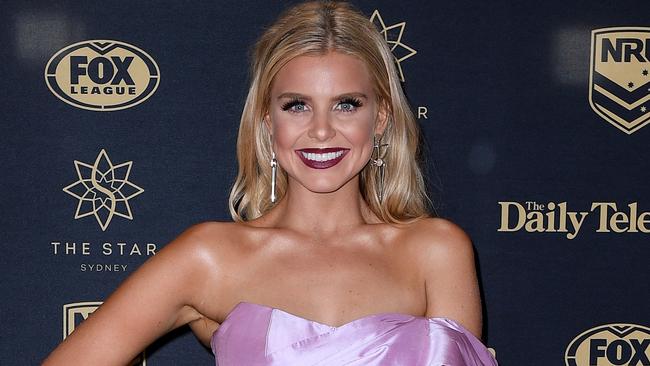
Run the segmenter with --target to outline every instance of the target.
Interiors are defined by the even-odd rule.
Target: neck
[[[327,236],[339,234],[344,231],[369,223],[380,222],[370,210],[362,197],[359,187],[359,175],[334,192],[324,193],[317,193],[310,191],[293,179],[289,179],[286,193],[282,199],[268,214],[268,222],[269,226],[284,228],[311,235]]]

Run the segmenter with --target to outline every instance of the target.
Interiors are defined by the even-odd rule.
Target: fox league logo
[[[565,362],[566,366],[638,366],[650,366],[650,328],[641,325],[620,323],[618,324],[607,324],[594,327],[576,336],[567,347],[565,355]]]
[[[605,120],[629,135],[638,130],[650,122],[650,27],[617,27],[592,30],[591,42],[590,83],[589,99],[592,109]]]
[[[111,40],[90,40],[70,45],[62,49],[52,56],[46,67],[45,78],[48,87],[53,94],[66,103],[82,109],[98,111],[111,111],[125,109],[142,103],[154,93],[158,86],[160,78],[159,68],[153,58],[144,51],[132,45],[123,42]]]

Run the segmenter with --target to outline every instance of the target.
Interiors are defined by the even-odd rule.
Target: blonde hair
[[[232,218],[236,221],[252,220],[261,216],[275,205],[270,201],[271,173],[271,135],[262,121],[269,108],[271,87],[275,76],[284,65],[295,57],[306,55],[323,55],[332,51],[354,56],[364,62],[372,77],[378,101],[388,112],[387,126],[382,136],[381,143],[388,143],[384,160],[386,162],[382,203],[378,197],[377,167],[367,164],[360,173],[360,189],[365,202],[381,221],[389,223],[404,223],[430,215],[430,201],[427,196],[422,172],[418,163],[420,151],[420,133],[419,128],[402,89],[392,53],[383,37],[366,17],[345,2],[315,1],[300,4],[289,9],[262,35],[255,46],[251,66],[251,83],[240,122],[237,146],[239,172],[230,194],[229,207]],[[279,167],[276,182],[276,192],[279,202],[286,192],[288,174]]]

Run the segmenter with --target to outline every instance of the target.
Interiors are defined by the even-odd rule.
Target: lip
[[[295,150],[296,154],[297,154],[304,164],[311,168],[318,169],[327,169],[332,167],[336,165],[346,156],[350,149],[346,148],[336,147],[331,148],[307,148]],[[342,151],[344,152],[337,158],[325,161],[318,161],[310,160],[304,157],[302,153],[310,153],[321,154],[326,153],[337,152]]]

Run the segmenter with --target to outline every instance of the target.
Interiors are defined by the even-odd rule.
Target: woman
[[[463,231],[448,221],[429,217],[423,179],[415,158],[419,141],[417,125],[402,92],[390,50],[368,19],[344,3],[314,2],[294,6],[264,33],[255,48],[250,89],[242,116],[238,140],[239,174],[231,193],[230,207],[235,223],[203,223],[190,228],[130,276],[103,305],[52,353],[44,364],[125,365],[157,337],[187,323],[200,340],[214,349],[218,365],[496,365],[478,338],[481,334],[481,308],[471,243]],[[80,350],[92,350],[93,354],[81,354]]]

